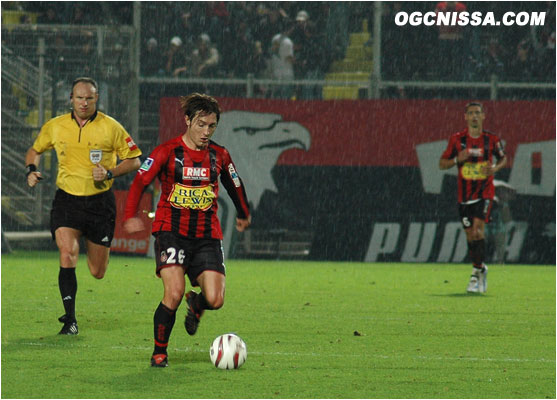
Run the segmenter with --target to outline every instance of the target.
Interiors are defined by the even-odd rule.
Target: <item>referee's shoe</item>
[[[76,321],[74,319],[73,321],[68,319],[67,314],[62,316],[57,319],[62,323],[64,324],[60,332],[59,331],[59,335],[78,335],[78,326]]]

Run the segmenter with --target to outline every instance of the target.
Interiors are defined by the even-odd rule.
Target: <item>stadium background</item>
[[[75,76],[90,75],[100,82],[100,109],[117,118],[128,129],[146,156],[162,139],[180,133],[175,97],[199,89],[217,97],[223,106],[230,130],[220,127],[214,140],[236,147],[231,153],[249,187],[254,210],[253,229],[239,236],[226,226],[230,205],[223,199],[222,206],[228,256],[249,258],[431,262],[460,262],[466,259],[465,242],[456,216],[456,179],[435,169],[448,135],[464,128],[463,105],[471,99],[485,102],[487,113],[486,128],[502,135],[511,162],[496,178],[512,185],[516,195],[507,203],[503,255],[497,258],[492,239],[490,261],[553,264],[555,259],[555,2],[464,2],[469,11],[492,11],[500,15],[507,11],[548,12],[544,27],[463,27],[457,54],[464,62],[455,66],[454,54],[439,38],[437,27],[393,27],[394,11],[432,11],[439,5],[434,2],[406,3],[354,2],[91,2],[80,4],[61,2],[2,2],[2,251],[12,247],[53,248],[48,234],[48,218],[56,171],[55,154],[46,154],[41,167],[47,177],[34,191],[26,187],[23,156],[44,121],[69,109],[69,84]],[[268,65],[271,36],[296,25],[300,10],[308,13],[316,48],[294,50],[299,59],[318,53],[320,62],[311,69],[296,67],[294,81],[275,81],[266,68],[255,69],[257,59]],[[220,53],[219,66],[205,76],[176,76],[164,70],[165,53],[175,35],[193,46],[202,33],[207,33]],[[146,254],[148,237],[125,238],[118,230],[113,250]],[[288,139],[269,139],[271,125],[288,127]],[[115,186],[123,199],[132,177],[117,180]],[[159,48],[159,58],[148,54],[146,44],[154,37]],[[280,88],[291,88],[288,98],[279,100]],[[247,135],[246,140],[230,138],[231,132]],[[247,29],[247,45],[236,38]],[[256,41],[261,43],[262,57],[256,58]],[[157,60],[154,70],[145,68]]]

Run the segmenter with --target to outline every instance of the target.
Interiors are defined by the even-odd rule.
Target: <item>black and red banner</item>
[[[450,135],[464,128],[464,101],[434,100],[386,100],[302,101],[222,98],[218,100],[223,110],[214,140],[227,147],[246,185],[254,216],[253,229],[309,231],[312,237],[309,259],[427,262],[460,262],[466,259],[466,242],[458,217],[456,203],[456,169],[438,170],[438,161]],[[495,178],[513,188],[515,195],[506,205],[506,223],[497,225],[497,231],[506,233],[503,244],[505,262],[554,264],[555,257],[555,101],[486,101],[484,105],[486,116],[484,128],[498,134],[504,142],[509,164]],[[163,98],[160,105],[160,141],[165,141],[185,131],[185,122],[177,98]],[[235,213],[231,203],[226,203],[221,217],[225,234],[225,244],[230,241]]]

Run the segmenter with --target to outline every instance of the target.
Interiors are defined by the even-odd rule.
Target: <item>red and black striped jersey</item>
[[[125,220],[135,216],[143,190],[158,176],[161,183],[161,194],[151,232],[168,231],[190,238],[222,239],[222,229],[217,215],[219,190],[218,177],[232,199],[239,218],[247,219],[249,215],[249,207],[245,189],[228,152],[225,148],[211,141],[205,150],[198,151],[188,148],[180,136],[156,147],[137,172],[128,194],[125,211]]]
[[[493,199],[495,194],[495,190],[493,182],[494,176],[486,176],[481,172],[483,165],[494,165],[494,156],[498,161],[505,156],[502,144],[498,136],[492,133],[485,131],[478,137],[474,138],[468,134],[468,128],[463,131],[456,133],[451,136],[446,149],[442,155],[443,159],[452,159],[457,156],[460,151],[465,149],[469,151],[470,156],[466,161],[458,165],[458,203],[464,203],[475,200],[484,199]]]

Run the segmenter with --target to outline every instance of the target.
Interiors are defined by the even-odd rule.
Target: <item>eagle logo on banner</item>
[[[272,113],[261,113],[245,111],[230,111],[222,114],[215,135],[216,142],[228,149],[236,167],[236,172],[243,180],[248,198],[253,208],[256,209],[263,194],[266,190],[277,191],[271,172],[281,154],[288,149],[297,148],[309,151],[311,140],[310,132],[303,126],[297,122],[283,120],[281,115]],[[219,207],[219,217],[222,223],[225,251],[230,251],[231,236],[234,229],[236,215],[234,205],[228,196],[220,196],[219,202],[224,203],[224,207]],[[223,218],[224,209],[228,210]]]

